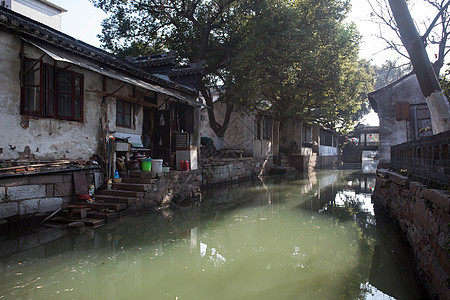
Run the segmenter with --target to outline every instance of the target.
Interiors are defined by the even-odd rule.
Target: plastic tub
[[[164,172],[169,172],[170,171],[170,167],[163,167],[162,170]]]
[[[152,165],[152,159],[150,158],[145,158],[141,160],[142,170],[143,171],[151,171]]]
[[[152,165],[152,171],[157,172],[161,172],[164,170],[162,169],[163,163],[163,159],[153,159],[152,163],[153,167]]]

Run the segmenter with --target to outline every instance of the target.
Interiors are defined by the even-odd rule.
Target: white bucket
[[[152,166],[151,170],[154,172],[162,172],[163,163],[163,159],[153,159],[152,162]]]

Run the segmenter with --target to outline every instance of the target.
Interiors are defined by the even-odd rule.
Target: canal
[[[58,227],[46,227],[33,233],[5,237],[0,242],[0,299],[263,299],[427,299],[415,278],[411,258],[399,231],[387,220],[374,215],[371,196],[375,183],[375,175],[353,170],[323,171],[308,174],[301,174],[291,178],[275,177],[257,181],[210,189],[204,192],[202,205],[192,208],[181,208],[127,218],[101,227],[69,232]]]

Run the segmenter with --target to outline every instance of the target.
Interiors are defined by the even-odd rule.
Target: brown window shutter
[[[397,103],[396,106],[396,119],[397,121],[404,120],[409,120],[410,116],[409,111],[410,106],[409,103]]]

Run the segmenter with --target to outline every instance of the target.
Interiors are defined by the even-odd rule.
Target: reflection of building
[[[421,91],[415,74],[410,74],[394,82],[373,92],[368,95],[372,107],[378,114],[380,121],[380,143],[379,147],[380,155],[380,164],[388,164],[390,161],[390,146],[399,144],[425,136],[432,134],[430,115],[427,106],[426,101]]]

